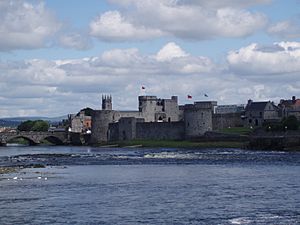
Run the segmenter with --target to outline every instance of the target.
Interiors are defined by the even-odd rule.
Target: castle
[[[121,111],[113,110],[112,103],[112,97],[106,95],[102,97],[102,110],[95,110],[88,108],[82,110],[77,114],[70,117],[71,121],[71,131],[73,139],[78,139],[77,136],[87,134],[88,138],[81,142],[83,143],[94,144],[112,141],[140,139],[162,140],[160,139],[177,140],[192,139],[202,137],[207,131],[219,131],[225,128],[238,127],[243,127],[253,128],[262,127],[265,123],[278,122],[283,118],[287,116],[293,115],[300,119],[299,112],[300,99],[292,98],[292,100],[281,100],[280,104],[276,106],[271,102],[254,102],[250,99],[245,108],[241,105],[225,105],[217,106],[217,101],[197,101],[192,104],[178,105],[178,100],[177,96],[173,96],[169,99],[161,99],[154,96],[138,96],[138,111]]]
[[[161,99],[154,96],[139,96],[138,98],[139,104],[138,111],[118,111],[112,109],[112,96],[102,96],[102,110],[93,110],[92,119],[91,137],[90,142],[93,144],[110,141],[141,139],[152,139],[156,140],[161,139],[174,139],[179,140],[197,137],[203,135],[204,133],[213,129],[213,124],[212,119],[214,107],[218,104],[214,101],[193,102],[195,103],[179,106],[177,96],[173,96],[169,99]]]

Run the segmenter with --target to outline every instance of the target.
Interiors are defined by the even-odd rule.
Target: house
[[[243,117],[245,127],[258,127],[262,126],[265,122],[273,122],[278,121],[280,120],[279,113],[279,109],[274,103],[269,101],[263,102],[253,102],[252,100],[248,100],[248,104],[247,104],[245,109],[245,113]]]
[[[91,120],[91,115],[93,111],[94,110],[90,108],[87,108],[80,110],[80,112],[76,114],[70,115],[71,127],[72,128],[68,130],[74,133],[85,133],[91,130],[91,125],[92,127]]]
[[[281,99],[279,105],[280,112],[282,116],[283,117],[287,117],[292,115],[296,117],[299,121],[300,119],[300,99],[296,99],[296,96],[293,96],[292,99],[287,100]]]

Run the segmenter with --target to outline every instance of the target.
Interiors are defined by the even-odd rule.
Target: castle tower
[[[105,95],[103,96],[102,94],[102,110],[112,110],[112,99],[111,95]]]
[[[189,104],[184,106],[184,116],[185,128],[186,138],[192,138],[202,136],[205,132],[213,130],[212,129],[212,117],[214,106],[216,106],[218,102],[212,101],[205,101],[201,102],[196,102],[193,104]]]

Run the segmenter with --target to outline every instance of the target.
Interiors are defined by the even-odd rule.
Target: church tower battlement
[[[112,110],[112,96],[110,95],[102,95],[102,110]]]

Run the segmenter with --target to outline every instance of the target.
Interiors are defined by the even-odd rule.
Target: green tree
[[[28,120],[26,121],[21,123],[17,128],[17,130],[22,131],[30,131],[32,128],[34,124],[34,121]]]
[[[31,127],[31,131],[48,131],[49,127],[49,123],[45,121],[41,120],[36,120],[38,121],[34,121],[34,124],[32,128]]]
[[[49,123],[45,121],[41,120],[33,121],[30,120],[23,122],[16,128],[20,131],[48,131],[49,127]]]
[[[287,130],[298,130],[299,123],[298,122],[297,118],[294,116],[292,115],[288,117],[283,120],[282,123],[283,128]]]

